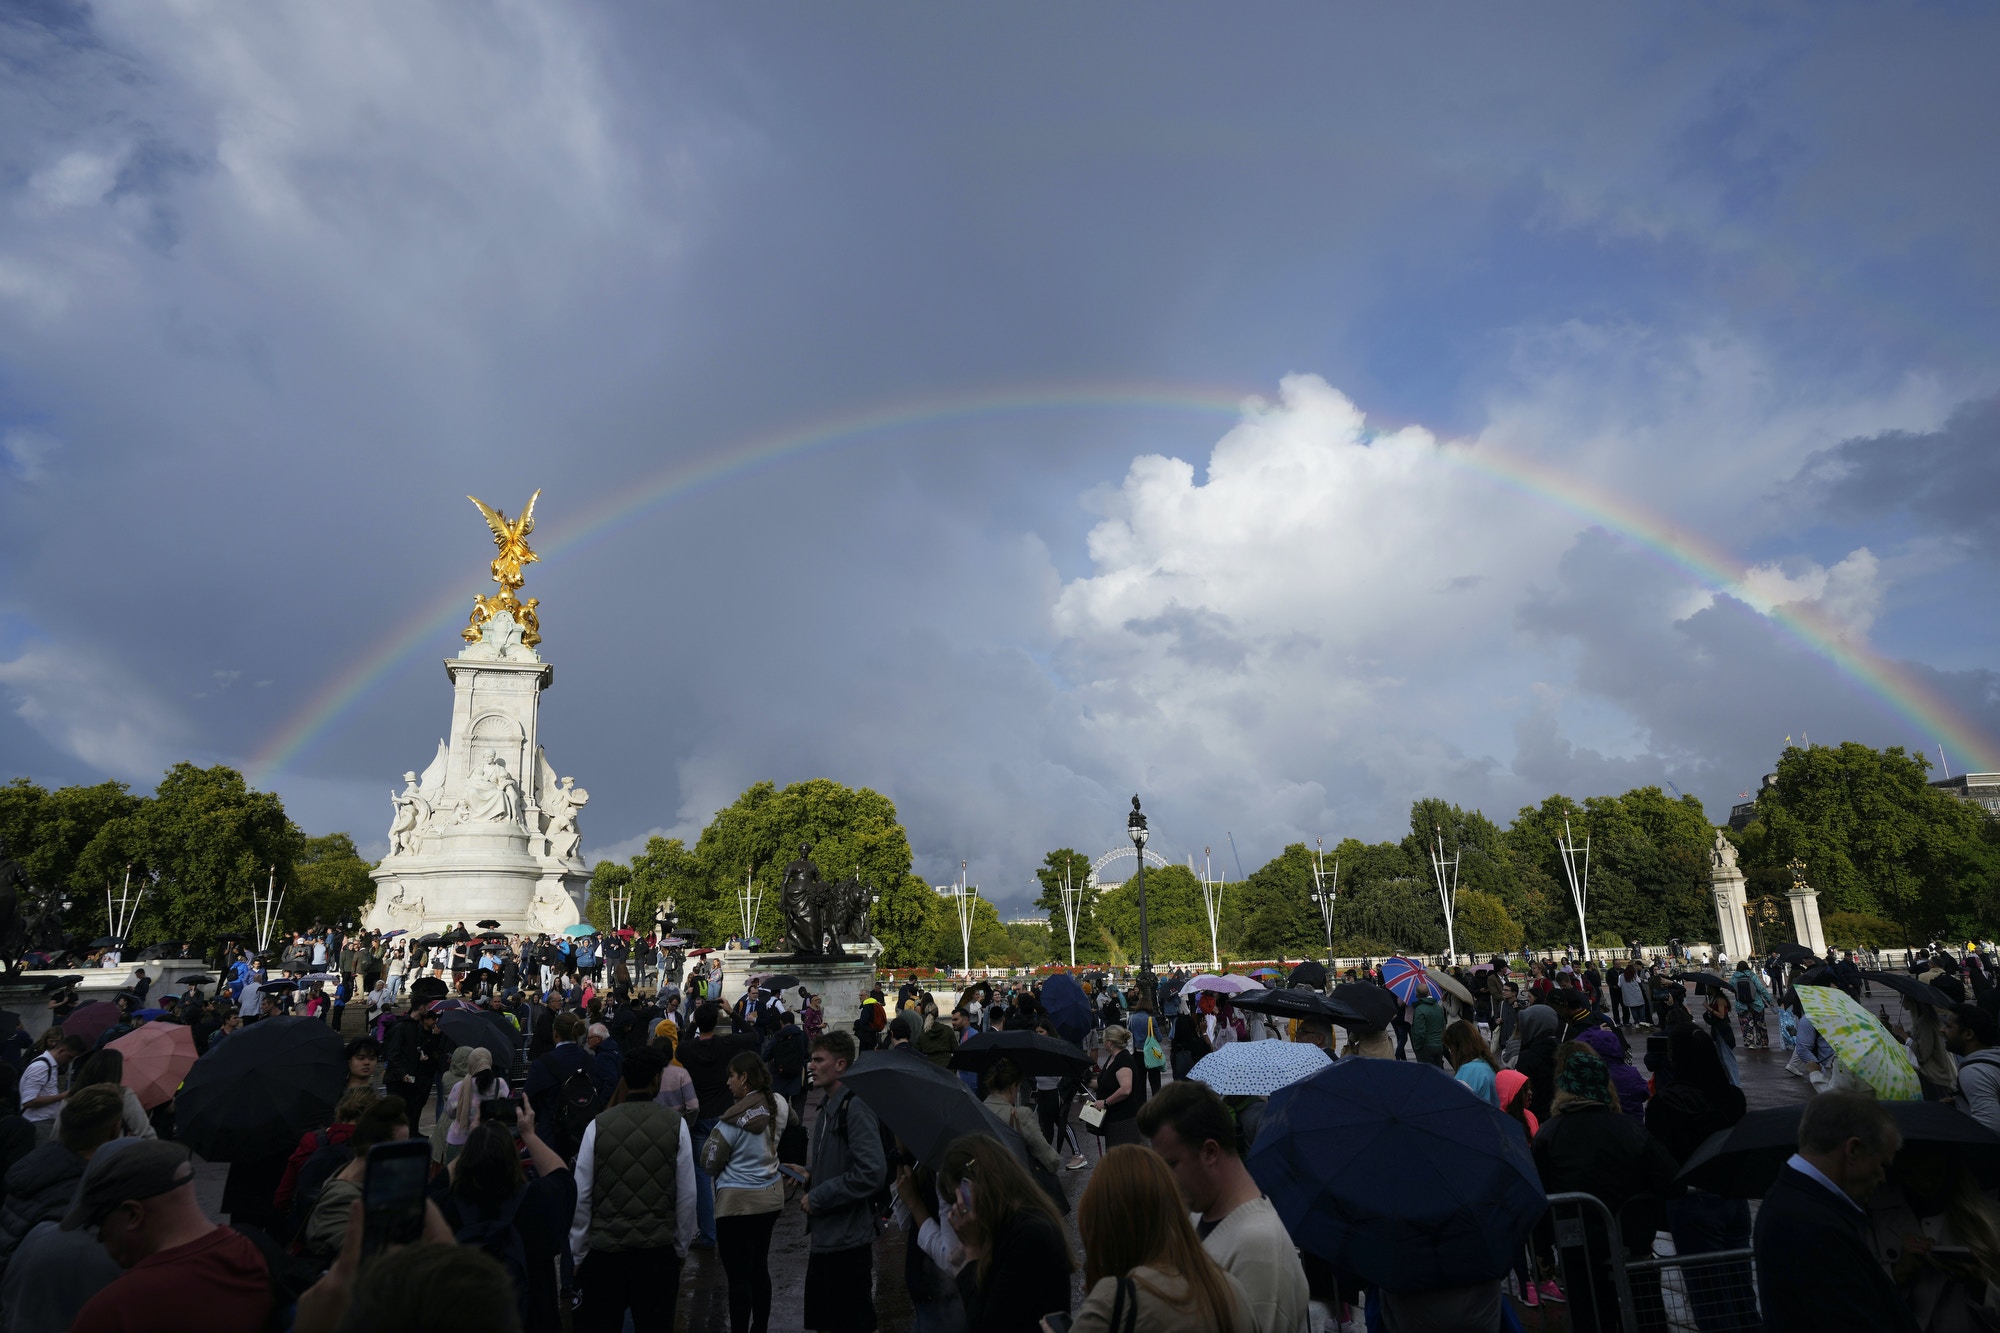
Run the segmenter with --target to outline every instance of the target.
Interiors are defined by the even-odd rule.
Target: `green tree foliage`
[[[955,932],[954,909],[920,875],[905,874],[892,889],[884,890],[872,914],[873,931],[883,946],[882,963],[889,967],[939,966],[944,959],[943,945],[947,931]]]
[[[1069,931],[1061,903],[1066,871],[1072,886],[1085,889],[1078,901],[1076,936],[1076,955],[1079,961],[1099,961],[1105,954],[1096,913],[1095,895],[1088,890],[1091,872],[1091,859],[1069,847],[1048,852],[1035,874],[1042,891],[1033,904],[1048,914],[1053,938],[1059,946],[1057,953],[1065,962],[1069,954]]]
[[[1580,804],[1558,794],[1519,812],[1505,839],[1519,889],[1516,909],[1534,945],[1550,947],[1578,942],[1578,924],[1557,841],[1567,835],[1580,847],[1588,840],[1587,921],[1593,948],[1672,938],[1709,939],[1717,933],[1708,881],[1713,832],[1699,802],[1690,796],[1671,800],[1659,787],[1647,786],[1613,797],[1592,797]]]
[[[1523,929],[1507,911],[1505,905],[1497,895],[1475,890],[1461,890],[1457,903],[1457,941],[1462,951],[1476,955],[1515,951],[1521,948],[1524,938]]]
[[[294,883],[285,896],[281,914],[287,928],[304,929],[316,924],[357,924],[375,895],[368,862],[360,856],[350,835],[345,832],[304,838],[294,866]]]
[[[1848,741],[1836,746],[1788,747],[1779,763],[1775,783],[1759,792],[1756,820],[1742,837],[1746,870],[1759,872],[1759,883],[1779,887],[1790,882],[1786,867],[1795,858],[1805,862],[1807,881],[1820,891],[1822,913],[1850,912],[1887,918],[1915,938],[1969,934],[2000,916],[2000,829],[1978,809],[1928,786],[1929,762],[1896,746],[1880,751]]]
[[[1205,962],[1211,958],[1211,944],[1200,881],[1184,866],[1148,867],[1145,878],[1148,933],[1152,959],[1158,964],[1169,962]],[[1122,954],[1136,960],[1140,954],[1138,879],[1136,873],[1124,883],[1103,893],[1097,904],[1097,916]]]
[[[1242,882],[1225,886],[1223,915],[1225,952],[1233,956],[1255,958],[1298,957],[1323,953],[1326,943],[1324,924],[1318,908],[1312,902],[1314,854],[1304,843],[1293,843]],[[1337,851],[1326,858],[1326,876],[1331,883],[1337,860]]]
[[[0,789],[0,837],[4,837],[10,854],[21,863],[32,884],[42,888],[66,888],[79,899],[101,898],[106,881],[98,877],[99,864],[92,862],[86,872],[85,853],[106,825],[131,817],[146,799],[131,794],[124,783],[107,782],[90,786],[69,786],[50,791],[19,777]],[[96,860],[102,861],[110,849],[107,843]],[[122,861],[117,878],[122,879]]]

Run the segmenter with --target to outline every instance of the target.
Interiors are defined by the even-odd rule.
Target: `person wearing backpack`
[[[348,1144],[361,1115],[380,1100],[372,1089],[352,1088],[344,1092],[335,1107],[333,1124],[305,1132],[292,1152],[274,1196],[275,1207],[290,1217],[286,1235],[297,1234],[313,1206],[306,1194],[316,1195],[320,1186],[353,1156]]]
[[[1738,1008],[1746,1049],[1769,1049],[1769,1037],[1763,1016],[1765,1009],[1773,1004],[1772,998],[1749,960],[1739,961],[1732,980],[1738,1003]]]
[[[431,1194],[458,1244],[484,1250],[507,1271],[516,1296],[522,1333],[562,1333],[563,1324],[558,1266],[568,1249],[568,1230],[576,1209],[576,1180],[565,1162],[538,1134],[533,1104],[522,1104],[514,1127],[488,1118],[474,1127],[462,1152],[431,1183]],[[520,1161],[525,1151],[537,1175],[528,1180]]]
[[[636,1333],[672,1333],[681,1267],[696,1230],[696,1173],[691,1139],[683,1115],[656,1101],[665,1063],[655,1051],[640,1048],[625,1058],[614,1102],[591,1123],[583,1137],[575,1169],[576,1203],[569,1235],[580,1299],[575,1316],[575,1333],[619,1333],[629,1310]]]
[[[826,1098],[811,1136],[807,1189],[800,1202],[808,1220],[810,1247],[804,1290],[803,1326],[818,1333],[871,1333],[878,1327],[873,1298],[873,1249],[878,1197],[889,1181],[880,1125],[876,1114],[840,1083],[858,1053],[852,1034],[835,1029],[823,1032],[812,1044],[810,1063],[814,1081]]]
[[[359,1115],[339,1150],[345,1155],[333,1171],[315,1181],[305,1181],[298,1198],[305,1215],[295,1252],[302,1253],[321,1270],[332,1263],[341,1250],[354,1202],[361,1200],[368,1150],[376,1144],[408,1139],[407,1112],[397,1097],[374,1100]]]
[[[531,1063],[524,1093],[546,1130],[547,1141],[561,1156],[572,1159],[598,1106],[594,1080],[595,1060],[579,1041],[587,1031],[581,1016],[565,1011],[554,1018],[553,1031],[557,1045]]]

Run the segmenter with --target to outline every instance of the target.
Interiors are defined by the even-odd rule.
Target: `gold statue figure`
[[[477,643],[482,636],[484,621],[505,610],[523,627],[522,643],[531,648],[541,641],[537,611],[538,599],[518,600],[516,592],[524,583],[523,566],[540,560],[525,539],[534,531],[534,509],[541,493],[537,488],[516,520],[510,523],[503,512],[495,510],[476,497],[467,496],[481,512],[493,533],[499,553],[490,563],[491,578],[501,589],[491,596],[474,595],[474,607],[461,636],[467,643]]]

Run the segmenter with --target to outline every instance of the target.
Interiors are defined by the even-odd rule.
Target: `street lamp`
[[[1138,866],[1137,874],[1140,935],[1140,964],[1139,987],[1142,1000],[1147,1003],[1149,1012],[1155,1012],[1156,984],[1150,954],[1145,875],[1145,846],[1148,836],[1147,820],[1141,808],[1140,799],[1135,793],[1127,826],[1128,835],[1133,842]]]
[[[1333,943],[1334,908],[1337,891],[1338,861],[1337,858],[1330,877],[1325,870],[1322,839],[1316,839],[1315,861],[1312,867],[1314,886],[1309,896],[1322,915],[1327,941],[1327,968],[1330,988],[1335,966]]]

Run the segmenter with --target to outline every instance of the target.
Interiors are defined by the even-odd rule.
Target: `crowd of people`
[[[1509,1277],[1441,1293],[1374,1288],[1300,1250],[1247,1167],[1264,1098],[1220,1094],[1193,1074],[1200,1061],[1238,1042],[1289,1042],[1319,1047],[1326,1060],[1397,1060],[1432,1066],[1513,1123],[1548,1195],[1591,1194],[1620,1219],[1615,1243],[1639,1259],[1665,1234],[1681,1257],[1753,1249],[1765,1326],[1797,1329],[1871,1309],[1885,1328],[1956,1329],[2000,1312],[2000,1218],[1950,1144],[1910,1143],[1880,1102],[1855,1091],[1797,1003],[1802,985],[1869,991],[1855,959],[1726,967],[1690,992],[1670,963],[1490,962],[1385,1005],[1378,1020],[1275,1017],[1170,974],[1153,997],[1118,977],[1088,978],[1090,1058],[1060,1072],[1025,1072],[1009,1058],[958,1069],[960,1048],[982,1034],[1019,1032],[1064,1041],[1037,979],[984,980],[942,1000],[913,979],[876,985],[851,1023],[830,1028],[816,995],[751,984],[731,999],[709,969],[653,970],[650,990],[601,950],[535,940],[455,940],[469,966],[426,957],[427,986],[386,986],[398,941],[324,933],[283,946],[354,986],[318,1008],[263,980],[289,960],[226,959],[212,997],[130,995],[113,1026],[89,1041],[54,1024],[38,1042],[4,1048],[16,1075],[0,1103],[0,1330],[146,1328],[163,1301],[205,1310],[213,1327],[383,1330],[439,1323],[525,1330],[673,1329],[682,1269],[694,1251],[714,1254],[735,1332],[875,1329],[877,1293],[898,1282],[920,1328],[1005,1333],[1167,1329],[1292,1333],[1363,1318],[1385,1329],[1501,1329],[1518,1311],[1560,1301],[1572,1328],[1619,1327],[1606,1260],[1537,1229]],[[149,1110],[124,1083],[115,1037],[151,1022],[186,1024],[205,1053],[251,1024],[289,1015],[321,1019],[343,1035],[340,1095],[283,1150],[230,1162],[217,1225],[196,1201],[193,1162],[175,1137],[172,1100]],[[1958,1001],[1942,1011],[1906,1004],[1904,1039],[1926,1095],[2000,1131],[2000,993],[1986,959],[1938,952],[1904,968]],[[1748,1111],[1734,1050],[1769,1045],[1769,1017],[1813,1086],[1794,1156],[1760,1207],[1680,1181],[1683,1165]],[[920,1158],[847,1082],[858,1060],[907,1059],[950,1072],[1023,1147],[969,1133]],[[363,1253],[371,1149],[426,1140],[431,1176],[421,1236],[384,1254]],[[803,1215],[807,1249],[799,1307],[774,1310],[773,1235],[790,1209]],[[1869,1263],[1810,1279],[1799,1236]],[[498,1046],[451,1039],[445,1013],[474,1013],[509,1039]],[[879,1264],[886,1227],[902,1232],[901,1264]],[[1372,967],[1323,984],[1384,984]]]

